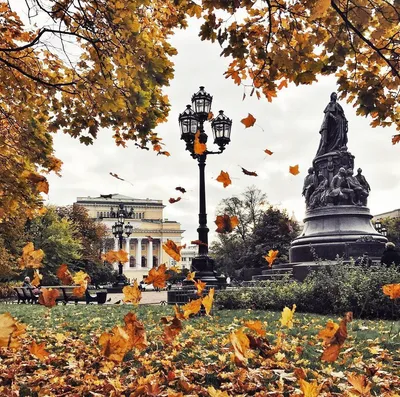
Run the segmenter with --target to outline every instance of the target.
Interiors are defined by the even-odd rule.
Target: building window
[[[132,256],[131,256],[129,261],[130,267],[135,267],[136,265],[136,259]]]
[[[147,267],[147,260],[145,256],[142,256],[141,262],[141,266],[143,267]]]
[[[153,267],[157,267],[158,265],[158,258],[155,256],[153,256]]]

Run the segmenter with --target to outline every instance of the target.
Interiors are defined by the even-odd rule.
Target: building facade
[[[186,269],[191,270],[192,261],[194,257],[198,256],[198,245],[189,245],[181,250],[180,255],[181,253],[181,260],[180,265],[182,269]]]
[[[119,240],[112,235],[112,227],[117,221],[117,215],[121,204],[123,205],[125,224],[130,223],[133,227],[132,234],[128,237],[124,236],[123,243],[123,248],[128,254],[129,261],[124,265],[124,274],[128,279],[141,281],[152,267],[165,263],[169,266],[173,265],[170,258],[161,247],[168,239],[173,241],[180,246],[183,232],[180,223],[163,218],[163,211],[164,207],[162,200],[146,199],[138,199],[118,194],[111,194],[98,197],[78,197],[76,203],[86,208],[90,217],[99,220],[107,226],[108,236],[104,242],[103,253],[112,250],[119,250]],[[118,264],[113,265],[118,269]]]

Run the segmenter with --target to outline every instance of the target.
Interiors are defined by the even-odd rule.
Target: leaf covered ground
[[[174,315],[174,308],[166,306],[96,305],[57,306],[51,309],[37,305],[0,305],[0,314],[8,312],[21,323],[27,324],[26,335],[17,349],[0,348],[0,396],[212,396],[336,396],[400,396],[400,322],[354,320],[347,325],[348,335],[335,362],[327,363],[321,360],[323,340],[317,337],[319,332],[325,329],[329,320],[339,324],[340,318],[294,313],[292,325],[282,320],[282,313],[249,310],[215,311],[213,316],[193,317],[182,322],[182,328],[169,343],[164,336],[166,326],[161,317]],[[132,311],[144,325],[147,340],[145,348],[131,350],[121,362],[111,361],[103,355],[99,340],[101,334],[124,322],[124,316]],[[240,337],[246,334],[249,345],[241,344]]]

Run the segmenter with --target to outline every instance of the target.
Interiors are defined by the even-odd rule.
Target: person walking
[[[391,242],[387,242],[385,245],[385,250],[381,258],[381,264],[386,266],[390,266],[394,263],[396,266],[400,266],[400,254],[395,248],[395,244]]]

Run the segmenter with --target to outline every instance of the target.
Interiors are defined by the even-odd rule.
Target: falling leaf
[[[286,89],[288,86],[288,82],[285,78],[284,80],[282,80],[278,86],[278,90],[280,90],[285,87]]]
[[[208,295],[205,296],[202,300],[202,304],[204,307],[207,315],[209,315],[211,312],[212,307],[213,303],[215,290],[214,288],[210,288]]]
[[[58,290],[59,289],[43,288],[42,289],[38,300],[39,304],[43,305],[50,308],[55,306],[56,304],[56,300],[59,296],[60,294]]]
[[[62,264],[58,269],[56,274],[57,276],[60,280],[63,286],[64,285],[72,285],[74,281],[73,280],[72,275],[68,269],[67,265],[66,264]]]
[[[0,347],[4,347],[8,348],[15,349],[19,348],[21,344],[20,339],[26,336],[26,326],[17,322],[17,320],[13,318],[9,312],[5,312],[7,313],[0,314]]]
[[[249,113],[247,117],[242,119],[241,122],[242,123],[246,126],[244,127],[247,128],[251,127],[255,124],[256,120],[253,116]]]
[[[230,177],[228,173],[221,170],[221,171],[220,175],[216,178],[217,181],[222,183],[224,188],[225,188],[231,184],[232,183]]]
[[[200,131],[197,131],[195,135],[194,144],[194,153],[198,155],[203,155],[207,148],[205,143],[201,143],[200,140]]]
[[[204,289],[205,289],[206,285],[206,283],[201,281],[202,280],[192,280],[194,281],[194,285],[197,290],[197,295],[201,296]]]
[[[173,266],[171,267],[167,270],[172,271],[179,274],[180,272],[181,274],[181,269],[176,266]]]
[[[140,302],[141,298],[142,297],[141,292],[138,286],[137,280],[135,280],[133,286],[127,286],[123,287],[122,291],[124,295],[123,300],[126,303],[130,302],[136,305]]]
[[[289,166],[289,171],[292,175],[296,175],[299,174],[300,170],[299,172],[299,165],[294,165],[296,166]]]
[[[245,326],[254,331],[259,335],[264,337],[265,335],[266,337],[266,331],[267,330],[263,329],[263,325],[261,321],[259,320],[249,320],[244,323]]]
[[[186,247],[186,245],[181,246],[177,246],[175,242],[169,239],[167,239],[167,242],[162,245],[162,247],[167,254],[176,261],[179,262],[181,257],[180,254],[181,249]]]
[[[42,262],[44,255],[44,254],[43,250],[39,249],[40,250],[34,250],[34,246],[32,242],[28,242],[25,246],[22,253],[22,257],[18,259],[18,261],[20,269],[30,268],[34,268],[34,269],[42,267]]]
[[[175,198],[171,198],[167,201],[170,201],[168,202],[172,204],[180,201],[181,199],[181,197],[177,197],[175,200]]]
[[[124,179],[120,177],[115,173],[109,172],[110,175],[115,178],[122,181],[126,181]]]
[[[185,192],[186,194],[186,189],[182,187],[176,187],[175,190],[177,190],[184,194]]]
[[[101,352],[104,356],[113,361],[122,362],[123,359],[128,350],[129,346],[129,336],[125,330],[120,326],[115,326],[110,333],[105,332],[101,335],[99,339],[99,343],[102,349]]]
[[[153,241],[154,240],[151,236],[147,235],[149,236],[145,236],[148,240],[149,241]]]
[[[207,120],[211,120],[215,117],[214,116],[213,112],[210,111],[207,116]]]
[[[365,396],[370,395],[370,392],[372,385],[368,380],[366,376],[361,374],[356,374],[352,373],[354,374],[349,374],[347,378],[348,381],[361,396]]]
[[[156,154],[159,155],[163,155],[167,157],[171,156],[170,155],[170,153],[166,151],[160,151]]]
[[[189,272],[187,275],[186,280],[189,281],[194,281],[195,276],[196,272]]]
[[[199,240],[193,240],[192,239],[191,244],[201,246],[207,246],[209,245]]]
[[[326,325],[326,326],[323,330],[319,331],[318,336],[317,334],[318,338],[319,338],[323,339],[325,343],[329,343],[329,342],[334,336],[339,327],[339,325],[330,320],[329,320]]]
[[[235,216],[229,217],[231,216],[224,214],[226,215],[218,216],[217,217],[215,221],[215,222],[217,226],[216,232],[219,233],[230,233],[239,223],[238,218]]]
[[[393,136],[392,139],[392,144],[394,145],[400,142],[400,134],[397,134]]]
[[[34,270],[34,277],[32,281],[31,280],[31,285],[38,287],[41,283],[41,281],[43,277],[42,273],[41,275],[38,270]]]
[[[245,362],[247,358],[250,345],[250,343],[249,339],[245,333],[244,333],[242,328],[241,328],[236,331],[231,333],[230,336],[230,341],[234,349],[234,353],[235,357],[240,363],[244,363]]]
[[[270,268],[271,268],[273,263],[276,259],[279,253],[279,250],[269,250],[268,254],[265,256],[262,257],[268,262]]]
[[[264,152],[269,155],[272,155],[274,153],[268,149],[265,149]]]
[[[144,325],[141,321],[138,320],[135,313],[129,312],[124,317],[125,327],[124,325],[124,330],[128,336],[128,345],[127,347],[129,351],[134,348],[140,350],[144,350],[147,346],[147,339],[145,330]]]
[[[242,167],[240,168],[242,168],[242,172],[246,175],[251,176],[258,176],[256,172],[249,171]]]
[[[78,285],[79,286],[74,288],[72,294],[77,297],[82,297],[85,293],[87,289],[88,285],[88,284],[91,280],[89,275],[82,271],[78,271],[73,277],[74,284]]]
[[[45,361],[49,356],[49,352],[45,350],[45,342],[38,344],[34,341],[33,341],[31,345],[28,346],[28,348],[29,352],[41,361]]]
[[[282,326],[285,326],[289,328],[293,328],[293,318],[296,307],[296,306],[294,303],[291,310],[287,307],[284,308],[282,312],[282,315],[280,321]]]
[[[170,276],[166,273],[166,265],[162,263],[159,267],[150,269],[150,270],[147,276],[144,280],[146,284],[152,284],[156,288],[161,288],[161,289],[166,287],[166,279],[167,281]]]
[[[182,324],[181,320],[176,317],[174,317],[170,323],[166,318],[162,318],[163,322],[167,324],[164,329],[163,338],[164,342],[168,344],[172,343],[172,342],[175,338],[182,330]]]
[[[111,250],[104,254],[102,255],[102,259],[110,263],[119,262],[124,263],[128,262],[128,256],[127,252],[121,249],[122,250],[116,251]]]
[[[382,287],[382,289],[384,294],[390,297],[390,299],[393,299],[400,298],[400,284],[387,284]]]
[[[301,391],[302,391],[304,397],[318,397],[322,388],[323,385],[318,385],[317,381],[315,380],[309,382],[303,379],[300,379],[299,382]]]
[[[190,301],[190,302],[182,306],[182,311],[183,309],[185,319],[189,318],[191,314],[196,314],[200,311],[202,302],[202,300],[200,297],[199,299]]]

